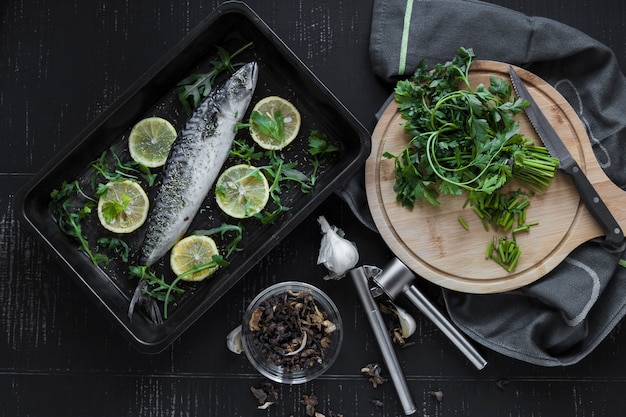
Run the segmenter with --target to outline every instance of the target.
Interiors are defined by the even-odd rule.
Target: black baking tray
[[[344,181],[361,168],[370,151],[369,133],[306,66],[248,6],[240,2],[228,2],[222,4],[139,79],[110,107],[80,133],[19,191],[17,198],[20,220],[37,236],[67,270],[69,275],[102,310],[140,352],[158,353],[167,347],[204,313]],[[188,116],[175,94],[176,84],[190,74],[206,72],[211,60],[216,60],[218,45],[231,52],[250,42],[254,45],[236,58],[235,62],[257,61],[259,65],[259,79],[252,103],[267,95],[279,95],[289,99],[298,107],[302,115],[301,136],[312,130],[321,131],[339,146],[340,152],[321,171],[316,184],[308,195],[296,189],[285,190],[282,197],[291,208],[272,224],[262,224],[255,219],[243,220],[244,238],[239,246],[242,250],[230,256],[230,265],[219,270],[203,283],[185,284],[185,294],[170,306],[170,315],[163,323],[155,326],[143,312],[137,312],[131,321],[127,316],[129,302],[138,281],[128,277],[128,265],[114,258],[109,265],[95,266],[85,254],[77,249],[77,242],[61,232],[54,216],[47,211],[51,191],[59,188],[63,181],[84,180],[89,174],[89,163],[114,146],[123,153],[130,129],[139,119],[154,115],[168,118],[179,131]],[[188,231],[215,227],[222,223],[237,223],[223,217],[210,195]],[[306,137],[284,151],[284,158],[305,166]],[[97,218],[83,228],[88,239],[95,240],[105,230],[96,226]],[[154,267],[169,280],[173,279],[165,260]],[[142,239],[141,230],[128,243],[136,251]]]

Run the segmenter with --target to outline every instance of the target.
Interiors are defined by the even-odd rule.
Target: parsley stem
[[[468,225],[465,221],[460,215],[458,218],[458,220],[459,222],[465,230],[469,230],[469,226]]]

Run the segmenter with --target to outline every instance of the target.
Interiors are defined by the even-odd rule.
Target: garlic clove
[[[358,250],[355,243],[344,238],[344,232],[339,228],[330,225],[323,215],[318,218],[323,235],[320,246],[317,264],[323,264],[330,273],[323,279],[339,279],[346,275],[349,270],[355,267],[359,259]]]
[[[403,339],[405,339],[409,337],[415,333],[417,326],[415,319],[405,310],[403,308],[399,307],[394,304],[394,310],[399,320]]]
[[[243,346],[241,338],[242,332],[242,326],[240,325],[233,329],[227,336],[226,340],[226,344],[229,350],[234,353],[239,354],[243,353]]]
[[[286,356],[292,356],[296,355],[304,350],[306,346],[307,342],[307,332],[303,332],[302,339],[301,337],[300,343],[299,341],[300,345],[296,350],[283,354]]]

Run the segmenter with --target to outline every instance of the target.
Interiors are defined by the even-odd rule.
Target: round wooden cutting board
[[[395,255],[416,273],[434,283],[453,290],[472,293],[489,293],[506,291],[521,287],[540,278],[558,265],[575,248],[589,239],[605,234],[582,203],[576,190],[568,176],[559,172],[545,191],[532,197],[527,213],[527,222],[538,221],[539,225],[532,227],[530,233],[521,233],[516,236],[522,253],[518,267],[509,273],[493,261],[485,259],[487,243],[500,234],[491,230],[486,232],[479,218],[470,208],[464,209],[465,197],[440,196],[440,206],[433,206],[426,202],[418,202],[412,211],[396,202],[394,160],[383,157],[384,152],[399,153],[411,139],[403,130],[403,120],[394,101],[385,110],[372,135],[372,152],[366,163],[366,187],[369,206],[381,235]],[[587,134],[581,121],[566,100],[546,82],[528,71],[516,67],[516,70],[547,117],[623,229],[626,222],[626,194],[608,179],[596,161]],[[508,64],[491,61],[476,61],[471,65],[470,82],[474,87],[480,83],[488,85],[490,76],[494,75],[508,80]],[[516,116],[523,134],[541,143],[524,113]],[[458,221],[460,215],[470,227],[466,231]]]

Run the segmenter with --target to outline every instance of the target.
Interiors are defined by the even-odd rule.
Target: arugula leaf
[[[140,280],[145,280],[149,286],[149,290],[145,292],[151,297],[164,302],[166,298],[173,290],[176,293],[180,294],[184,292],[184,290],[176,285],[179,282],[173,282],[169,284],[165,281],[164,277],[158,277],[146,266],[141,266],[131,265],[129,268],[129,274],[130,278],[137,278]]]
[[[238,243],[242,241],[243,237],[243,228],[241,224],[237,225],[227,224],[222,224],[221,226],[214,228],[206,230],[197,230],[192,233],[195,234],[199,234],[209,236],[219,234],[223,237],[227,234],[234,233],[234,236],[230,242],[226,247],[226,254],[223,258],[227,258],[234,252],[241,250],[237,247]]]
[[[230,155],[242,160],[247,163],[251,165],[253,161],[259,161],[263,156],[265,152],[259,151],[260,152],[255,151],[255,147],[246,143],[241,141],[235,140],[231,149]]]
[[[91,183],[92,189],[96,189],[100,187],[99,182],[103,181],[105,182],[116,181],[124,179],[132,179],[136,180],[140,177],[147,181],[148,186],[153,186],[157,176],[157,174],[151,172],[149,168],[142,165],[133,160],[125,162],[119,157],[115,151],[115,144],[108,151],[104,151],[98,158],[89,164],[94,170],[95,174],[91,177]],[[100,192],[95,195],[99,196]],[[101,188],[99,191],[103,191]]]
[[[206,73],[202,73],[192,74],[178,82],[176,91],[177,95],[185,110],[189,114],[200,104],[201,100],[209,94],[214,87],[217,76],[226,71],[233,71],[236,65],[232,62],[234,58],[254,44],[250,42],[231,54],[227,50],[220,46],[217,47],[218,56],[218,60],[210,61],[211,69]]]
[[[67,235],[76,239],[79,243],[79,249],[87,254],[94,265],[98,265],[102,263],[108,263],[109,259],[106,255],[95,252],[91,250],[87,238],[83,235],[82,224],[82,220],[88,216],[96,205],[96,201],[83,192],[78,181],[68,182],[64,181],[61,185],[59,189],[55,189],[50,193],[51,199],[48,205],[48,212],[55,215],[60,230]]]

